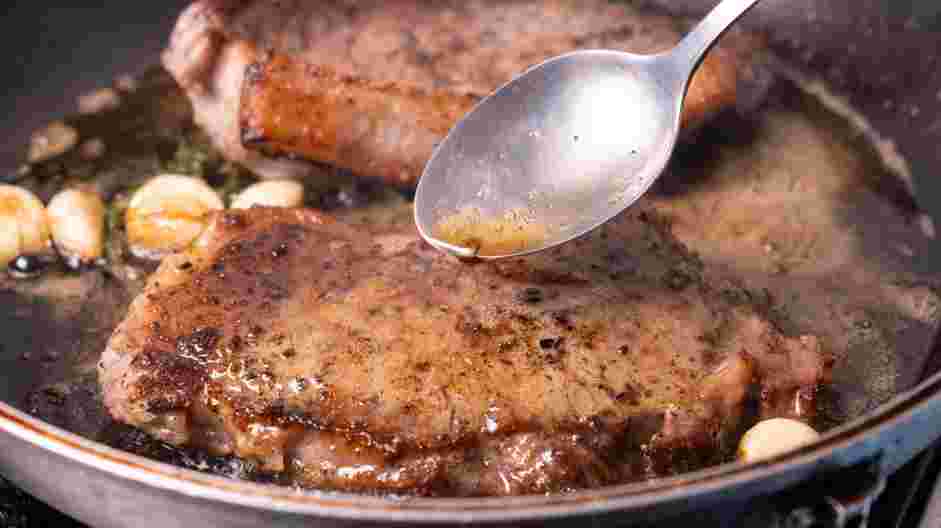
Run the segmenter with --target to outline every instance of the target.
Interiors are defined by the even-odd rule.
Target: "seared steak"
[[[469,265],[422,244],[413,227],[346,226],[312,210],[256,209],[218,213],[194,249],[165,259],[112,337],[99,365],[106,406],[114,417],[169,442],[204,447],[215,453],[235,453],[304,485],[342,489],[483,495],[537,493],[644,478],[720,459],[750,402],[760,400],[763,415],[811,413],[817,386],[825,376],[823,354],[815,336],[785,337],[762,315],[768,307],[750,302],[735,285],[706,267],[670,235],[669,227],[644,205],[581,240],[531,258]]]
[[[312,166],[282,159],[271,159],[244,147],[238,120],[242,83],[247,67],[263,58],[261,52],[277,52],[316,66],[317,78],[309,83],[303,80],[304,68],[289,69],[294,78],[282,75],[276,81],[253,86],[289,96],[284,106],[265,106],[254,122],[277,121],[277,129],[247,130],[250,145],[272,134],[302,138],[296,146],[282,141],[276,153],[312,157],[315,161],[344,164],[345,168],[400,183],[414,183],[421,172],[418,161],[431,155],[427,140],[403,147],[396,142],[410,133],[397,122],[385,121],[362,130],[344,128],[352,122],[364,119],[369,105],[355,104],[385,95],[383,91],[370,95],[369,88],[402,82],[405,90],[449,95],[458,99],[486,94],[536,62],[573,49],[602,47],[645,53],[663,50],[678,41],[682,30],[673,18],[642,13],[630,5],[602,0],[575,2],[568,0],[475,0],[470,2],[411,0],[344,2],[252,0],[236,1],[202,0],[193,3],[181,16],[162,61],[192,99],[196,119],[226,156],[266,176],[300,175]],[[733,32],[711,53],[691,84],[684,121],[691,127],[735,103],[741,81],[751,78],[751,52],[757,45],[754,38]],[[331,101],[341,95],[353,100],[334,111],[352,112],[343,119],[317,120],[316,107],[298,115],[289,113],[301,95],[308,98],[320,95]],[[431,110],[416,106],[403,111],[402,122],[418,122]],[[364,81],[349,92],[350,78]],[[314,140],[320,147],[308,148]]]
[[[426,90],[400,82],[379,82],[342,75],[328,68],[293,60],[287,54],[264,58],[250,67],[243,83],[240,122],[243,145],[274,157],[294,155],[348,169],[356,173],[380,177],[393,183],[408,184],[415,182],[434,149],[452,127],[477,101],[478,97],[456,94],[446,90]]]

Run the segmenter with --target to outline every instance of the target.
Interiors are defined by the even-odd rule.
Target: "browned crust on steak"
[[[243,146],[273,157],[295,157],[329,164],[398,184],[415,184],[436,145],[442,141],[448,132],[476,103],[482,94],[463,94],[441,89],[425,89],[409,82],[376,81],[338,73],[330,67],[303,63],[283,54],[269,54],[248,67],[242,87],[240,109],[240,127]],[[740,57],[728,49],[720,49],[707,58],[691,84],[682,115],[683,126],[687,129],[696,128],[721,109],[735,104]]]
[[[340,74],[328,67],[301,63],[285,55],[273,55],[251,65],[243,82],[240,113],[243,146],[260,150],[270,156],[294,156],[329,164],[398,184],[411,184],[417,179],[435,146],[455,123],[476,104],[477,97],[452,93],[444,90],[428,90],[406,83],[372,81]]]
[[[669,227],[643,206],[587,238],[531,258],[468,266],[421,243],[413,227],[345,226],[309,210],[256,209],[218,213],[194,249],[166,259],[113,335],[99,370],[110,414],[172,443],[198,445],[260,461],[270,471],[288,470],[306,484],[353,489],[456,488],[467,494],[503,493],[486,482],[503,478],[487,471],[521,472],[537,453],[601,466],[585,474],[567,466],[507,492],[540,491],[618,481],[634,469],[610,461],[612,445],[655,446],[717,454],[738,422],[748,399],[762,391],[786,399],[800,392],[811,398],[824,373],[820,347],[814,337],[786,338],[761,315],[761,307],[727,299],[718,280],[669,233]],[[480,465],[481,450],[503,442],[515,445],[520,467],[506,460]],[[657,426],[637,427],[666,414],[679,417],[652,439]],[[357,457],[323,460],[323,454],[351,450]],[[344,465],[371,465],[355,478]],[[518,434],[536,434],[525,442]]]
[[[574,2],[567,0],[526,1],[476,0],[467,2],[406,0],[357,2],[346,5],[328,2],[270,1],[219,2],[205,0],[194,2],[181,17],[162,60],[193,101],[196,119],[226,156],[265,176],[294,176],[311,172],[311,166],[291,159],[296,158],[332,163],[363,175],[414,185],[437,139],[444,135],[437,123],[457,121],[450,113],[439,116],[436,108],[422,108],[419,103],[425,96],[464,109],[467,93],[478,97],[491,92],[531,65],[574,49],[607,48],[647,54],[664,50],[679,41],[682,27],[670,17],[642,12],[633,6],[601,0]],[[707,57],[692,81],[683,116],[685,130],[692,130],[719,112],[736,104],[743,82],[751,78],[755,51],[761,48],[761,38],[732,31]],[[273,74],[271,79],[257,78],[242,93],[242,80],[246,67],[270,51],[318,67],[312,70],[300,65],[267,72],[265,61],[253,72]],[[407,104],[407,108],[390,113],[391,106],[381,104],[383,95]],[[325,108],[317,99],[340,103],[323,122],[317,120]],[[244,95],[261,99],[242,104],[242,132],[239,127],[239,98]],[[428,118],[437,124],[429,128],[412,122]],[[369,121],[368,109],[381,111],[379,120]],[[316,101],[312,109],[301,106],[301,101]],[[403,144],[394,145],[396,137],[406,138]],[[313,73],[310,81],[298,78]]]

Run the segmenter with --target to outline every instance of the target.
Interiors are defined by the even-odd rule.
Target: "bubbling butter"
[[[524,209],[513,209],[498,217],[485,217],[479,209],[467,207],[441,219],[435,227],[434,236],[447,243],[472,250],[477,257],[500,256],[522,252],[540,247],[548,237],[550,233],[548,226],[537,222],[532,214]]]

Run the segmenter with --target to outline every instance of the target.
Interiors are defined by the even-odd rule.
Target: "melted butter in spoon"
[[[523,209],[513,209],[501,216],[487,218],[477,208],[463,208],[455,213],[445,217],[436,224],[434,232],[436,238],[454,246],[467,249],[464,257],[475,257],[502,256],[527,251],[541,246],[550,234],[550,230],[546,225],[536,222],[532,214]]]

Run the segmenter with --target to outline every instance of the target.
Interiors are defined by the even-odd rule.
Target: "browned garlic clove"
[[[101,257],[104,252],[104,229],[106,210],[105,204],[97,194],[88,190],[66,189],[54,196],[47,208],[50,230],[54,245],[63,257],[85,263],[91,262]]]
[[[49,228],[46,210],[39,198],[29,190],[14,185],[0,184],[0,265],[6,266],[19,255],[29,255],[43,253],[49,251]]]
[[[164,174],[151,179],[132,196],[125,216],[127,236],[130,249],[138,257],[156,259],[188,247],[206,228],[209,213],[225,208],[222,199],[207,183],[197,178],[174,174]]]

